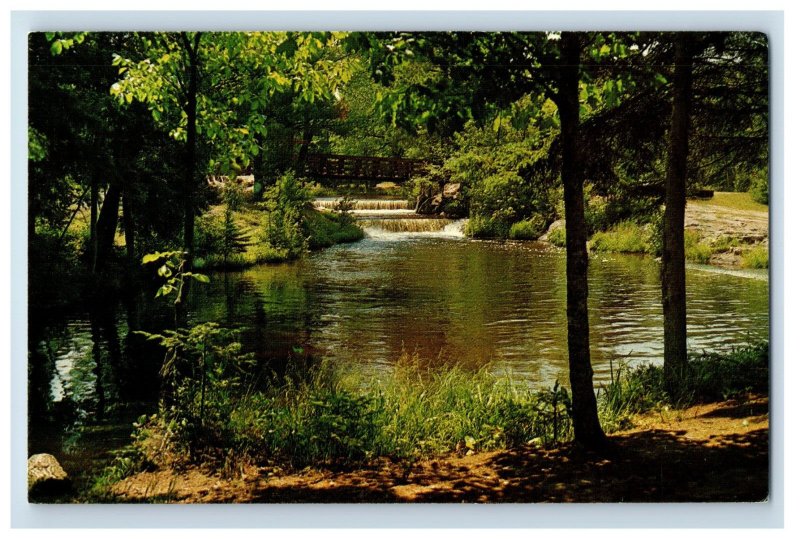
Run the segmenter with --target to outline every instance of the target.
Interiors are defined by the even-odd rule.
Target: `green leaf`
[[[164,284],[166,285],[161,286],[157,292],[155,296],[156,298],[168,295],[174,290],[174,287],[168,284]]]
[[[55,56],[55,55],[59,55],[62,52],[63,48],[62,42],[59,40],[57,40],[52,43],[50,50],[51,54]]]
[[[189,274],[189,276],[199,282],[204,283],[209,283],[210,279],[207,275],[203,274],[199,274],[191,273],[193,274]]]
[[[160,267],[159,268],[157,272],[159,276],[164,278],[168,278],[172,276],[172,272],[169,267],[165,264]]]
[[[143,256],[142,260],[142,264],[147,264],[155,262],[160,260],[165,257],[164,253],[158,252],[154,253],[150,253]]]

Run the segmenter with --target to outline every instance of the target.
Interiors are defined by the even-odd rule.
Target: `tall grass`
[[[694,230],[686,230],[684,236],[684,240],[685,256],[686,260],[700,264],[707,264],[710,260],[713,250],[711,246],[703,242],[700,233]]]
[[[762,246],[755,246],[743,254],[742,263],[742,268],[761,269],[769,268],[769,253],[768,249]]]
[[[674,406],[682,407],[697,403],[723,400],[748,392],[766,393],[769,389],[769,345],[765,342],[731,351],[727,354],[707,353],[691,357],[676,400],[671,400],[666,391],[663,368],[659,366],[647,365],[631,368],[622,363],[615,371],[612,367],[612,379],[609,384],[601,386],[599,393],[599,409],[604,428],[609,432],[629,425],[631,416],[668,404]]]
[[[411,461],[421,457],[456,451],[465,452],[503,448],[525,444],[548,445],[572,438],[569,392],[557,384],[550,390],[533,390],[507,376],[497,377],[485,370],[472,371],[459,367],[427,368],[414,357],[405,356],[393,371],[382,376],[367,376],[324,363],[301,376],[290,375],[273,381],[265,388],[235,393],[211,386],[207,390],[204,422],[184,429],[164,415],[152,417],[146,428],[151,431],[170,432],[172,449],[189,455],[234,453],[254,459],[283,463],[296,467],[311,465],[351,465],[382,457]]]
[[[610,230],[602,232],[598,232],[591,238],[591,245],[592,249],[603,252],[638,253],[648,253],[650,249],[649,237],[644,228],[631,221],[624,221],[613,226]]]
[[[526,444],[548,446],[573,439],[570,392],[557,384],[550,390],[535,390],[506,376],[496,376],[486,370],[470,370],[458,366],[431,368],[407,353],[392,371],[376,377],[326,363],[276,379],[261,387],[222,380],[208,386],[203,420],[187,428],[163,410],[140,427],[140,440],[158,433],[160,448],[166,446],[191,458],[235,455],[263,462],[279,463],[293,467],[316,466],[356,466],[382,457],[409,463],[426,456],[514,447]],[[632,415],[667,404],[680,405],[727,398],[745,391],[768,391],[768,348],[766,343],[724,354],[708,354],[690,359],[681,402],[670,403],[664,388],[663,369],[657,366],[619,367],[612,370],[612,380],[597,391],[602,425],[608,433],[630,425]]]

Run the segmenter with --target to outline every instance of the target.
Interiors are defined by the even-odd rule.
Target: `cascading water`
[[[357,222],[364,230],[367,237],[371,239],[384,240],[393,240],[410,239],[419,237],[463,238],[466,219],[455,220],[416,214],[410,203],[406,200],[396,199],[358,199],[353,201],[350,213],[356,218]],[[322,211],[335,211],[339,200],[332,198],[321,198],[314,201],[315,208]]]

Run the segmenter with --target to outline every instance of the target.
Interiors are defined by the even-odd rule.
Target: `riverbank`
[[[729,269],[765,269],[769,267],[769,219],[768,206],[754,202],[747,193],[716,192],[711,199],[687,201],[685,217],[685,244],[686,260],[693,263],[711,265]],[[612,252],[656,255],[658,242],[652,224],[641,225],[631,221],[625,221],[615,225],[608,230],[597,232],[589,239],[588,248],[594,252]],[[563,220],[553,225],[541,239],[560,247],[565,245]]]
[[[556,385],[551,391],[532,392],[480,373],[473,374],[457,369],[419,371],[419,364],[396,379],[378,383],[323,376],[260,396],[256,408],[239,398],[232,413],[215,419],[211,413],[204,429],[184,431],[173,422],[154,417],[140,424],[136,444],[128,459],[119,459],[95,482],[92,497],[115,502],[152,501],[188,502],[259,501],[289,502],[306,501],[754,501],[766,498],[768,444],[768,349],[764,344],[722,355],[706,355],[690,361],[679,406],[668,406],[661,367],[651,366],[618,370],[611,383],[598,390],[599,417],[609,437],[609,449],[601,455],[585,453],[572,446],[568,392]]]
[[[118,502],[165,502],[188,503],[271,502],[275,503],[432,502],[639,502],[762,501],[768,497],[768,470],[769,404],[766,395],[748,394],[736,399],[692,406],[683,410],[663,409],[632,417],[632,427],[609,436],[612,448],[607,455],[585,454],[565,443],[553,448],[530,447],[430,459],[406,465],[385,460],[367,468],[353,470],[307,469],[292,473],[276,466],[243,465],[228,476],[197,464],[178,470],[162,469],[140,473],[116,483],[111,489]]]
[[[287,247],[271,245],[266,236],[267,212],[254,203],[247,203],[232,213],[233,231],[228,233],[231,252],[226,256],[221,253],[224,235],[225,204],[212,205],[198,220],[199,252],[195,262],[195,268],[205,270],[222,270],[241,269],[261,264],[283,262],[297,258],[300,254],[297,250]],[[308,207],[302,213],[302,228],[308,250],[316,250],[342,243],[348,243],[360,240],[364,237],[363,229],[349,220],[340,220],[332,213],[321,212]]]

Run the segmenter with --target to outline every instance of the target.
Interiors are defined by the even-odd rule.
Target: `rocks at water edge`
[[[548,241],[549,235],[554,231],[560,229],[564,229],[566,224],[564,219],[559,219],[550,224],[545,233],[541,235],[538,239],[540,241]]]
[[[462,197],[462,187],[461,183],[445,183],[441,185],[439,192],[435,192],[433,186],[423,189],[417,197],[416,206],[416,213],[428,215],[443,214],[449,217],[462,217],[458,210],[459,203]]]
[[[29,499],[38,497],[58,495],[67,492],[71,485],[70,481],[67,474],[53,455],[44,453],[32,455],[28,460],[28,489]]]

